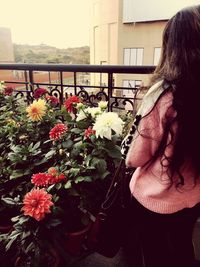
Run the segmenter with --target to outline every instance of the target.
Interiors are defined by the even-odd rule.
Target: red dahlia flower
[[[12,87],[5,87],[4,90],[4,95],[10,96],[10,94],[11,96],[14,90]]]
[[[50,176],[49,180],[49,184],[54,184],[59,182],[65,179],[66,178],[64,174],[63,173],[59,174],[56,168],[52,167],[48,169],[48,173]]]
[[[47,186],[49,182],[50,176],[50,174],[42,173],[36,173],[38,174],[33,174],[32,177],[31,182],[36,186]]]
[[[53,204],[52,200],[51,202],[52,196],[52,195],[47,193],[44,189],[33,189],[33,190],[27,193],[24,198],[23,202],[24,206],[23,205],[22,211],[24,211],[24,215],[27,215],[32,217],[38,221],[42,220],[45,216],[45,214],[50,213],[50,208]]]
[[[90,136],[95,134],[96,131],[90,128],[89,128],[85,130],[84,135],[85,138],[90,138]]]
[[[49,184],[55,184],[60,182],[65,179],[65,175],[63,174],[58,174],[60,175],[55,175],[53,176],[52,174],[49,180]]]
[[[46,100],[50,102],[51,104],[56,105],[59,103],[59,99],[57,97],[53,96],[51,96],[47,95],[46,98]]]
[[[53,127],[50,131],[49,133],[50,139],[55,140],[57,140],[61,138],[62,136],[67,130],[68,129],[66,125],[61,123],[59,123]]]
[[[75,96],[70,96],[72,97],[67,98],[64,104],[66,108],[67,111],[69,112],[73,112],[74,108],[74,104],[77,103],[81,102],[81,99],[79,97]]]
[[[37,99],[44,95],[45,94],[49,92],[44,88],[38,88],[36,89],[35,90],[33,96],[36,100]]]

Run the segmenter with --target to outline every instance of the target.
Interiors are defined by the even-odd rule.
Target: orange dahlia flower
[[[24,211],[24,215],[27,215],[32,217],[38,221],[42,220],[45,216],[45,214],[50,213],[50,208],[53,204],[52,200],[51,202],[52,196],[52,195],[47,193],[44,189],[33,189],[33,190],[27,193],[24,198],[23,201],[24,206],[22,207],[22,211]]]
[[[37,100],[34,100],[32,104],[26,108],[26,110],[28,114],[28,115],[31,119],[33,121],[40,121],[45,114],[47,109],[45,100],[41,99]]]

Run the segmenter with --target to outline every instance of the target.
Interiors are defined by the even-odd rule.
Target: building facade
[[[131,1],[115,0],[92,0],[92,13],[90,46],[91,48],[91,56],[90,60],[91,64],[128,65],[134,65],[138,66],[147,65],[157,65],[160,55],[161,49],[162,33],[167,21],[166,17],[165,19],[142,21],[134,21],[134,17],[131,19],[131,7],[129,7]],[[133,87],[137,87],[141,85],[146,86],[149,80],[149,76],[136,74],[134,75],[126,74],[115,76],[115,86]],[[100,82],[98,77],[96,77],[95,84],[102,84],[106,83],[106,77],[101,77]]]
[[[12,40],[11,35],[11,31],[9,28],[1,27],[0,28],[0,63],[14,63],[14,53]],[[1,70],[0,75],[0,80],[9,80],[12,76],[13,78],[13,72],[9,70]]]
[[[90,40],[91,56],[90,60],[91,64],[106,64],[113,65],[117,64],[122,65],[134,65],[138,66],[147,65],[157,65],[160,56],[163,30],[169,18],[173,16],[179,9],[192,4],[198,4],[199,0],[184,0],[178,1],[170,0],[166,1],[160,0],[91,0],[91,35]],[[115,86],[133,87],[144,86],[148,85],[149,79],[149,75],[140,75],[116,75],[115,80]],[[100,81],[94,74],[95,84],[102,84],[106,83],[106,77],[101,77]]]
[[[13,45],[11,37],[11,30],[9,28],[1,27],[0,28],[0,63],[13,63],[14,61],[14,56]]]
[[[134,65],[138,66],[147,65],[157,65],[161,51],[162,33],[168,19],[148,19],[148,21],[141,21],[134,18],[134,0],[92,0],[91,15],[91,36],[90,40],[91,56],[90,60],[91,64],[96,64],[100,65],[104,64],[115,65]],[[149,75],[129,74],[115,75],[115,86],[132,87],[146,86],[149,81]],[[93,78],[95,83],[100,85],[105,84],[108,78],[102,75],[99,81],[99,77],[94,75]]]

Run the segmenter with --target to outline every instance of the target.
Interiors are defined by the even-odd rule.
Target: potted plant
[[[57,109],[55,101],[41,89],[41,93],[33,103],[21,110],[15,109],[18,115],[12,115],[12,119],[20,121],[26,116],[25,126],[21,124],[18,130],[9,132],[8,147],[4,150],[7,154],[11,170],[8,175],[8,179],[14,174],[23,172],[22,177],[26,177],[25,181],[19,183],[17,191],[12,188],[3,194],[2,201],[16,209],[17,213],[12,219],[14,231],[1,235],[1,240],[7,251],[12,253],[14,258],[18,263],[31,261],[29,266],[42,266],[45,258],[54,258],[52,264],[57,261],[55,255],[60,254],[66,260],[67,254],[63,256],[64,248],[73,255],[79,255],[82,249],[81,242],[84,238],[85,229],[89,228],[91,220],[95,216],[104,197],[109,183],[109,174],[113,172],[121,156],[120,148],[124,127],[129,121],[129,117],[120,118],[116,113],[107,112],[107,103],[102,101],[95,107],[88,107],[78,96],[73,96],[67,99],[61,109]],[[77,240],[78,233],[82,235],[78,241],[80,246],[74,243],[74,236]],[[20,143],[18,138],[22,135],[29,136]],[[24,166],[28,166],[28,174],[23,174]],[[6,162],[3,168],[8,168]],[[21,177],[14,177],[17,181]],[[72,239],[72,243],[67,242]],[[29,152],[24,153],[25,149]]]
[[[4,231],[6,227],[10,228],[11,224],[10,218],[16,215],[18,212],[17,206],[12,204],[10,209],[9,206],[11,200],[9,198],[15,199],[23,193],[28,192],[31,187],[31,183],[26,179],[33,173],[45,169],[52,163],[45,156],[50,147],[50,143],[46,142],[48,139],[48,133],[51,128],[56,122],[56,112],[52,110],[55,109],[55,99],[52,100],[52,96],[45,101],[44,99],[34,100],[28,109],[24,102],[15,95],[15,91],[10,87],[6,87],[1,81],[0,88],[0,158],[0,185],[1,207],[0,214],[2,214],[0,222],[0,231]],[[42,88],[38,88],[37,94],[44,98],[44,91]],[[38,110],[40,112],[34,116],[34,113],[31,113],[32,109]]]

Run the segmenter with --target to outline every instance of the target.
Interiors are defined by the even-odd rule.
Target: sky
[[[28,44],[37,45],[42,43],[60,48],[77,47],[88,45],[90,41],[89,38],[91,11],[91,0],[0,0],[1,13],[0,16],[0,27],[7,27],[11,29],[12,41],[18,44]],[[141,21],[141,19],[155,17],[164,16],[166,13],[169,17],[172,15],[179,9],[187,5],[200,4],[200,0],[122,0],[125,1],[132,1],[134,7],[133,9],[136,20]]]
[[[89,45],[89,35],[90,13],[90,0],[17,0],[0,0],[1,13],[0,16],[0,27],[7,27],[11,29],[12,41],[18,44],[46,44],[58,47],[59,48],[78,47],[86,45]]]

